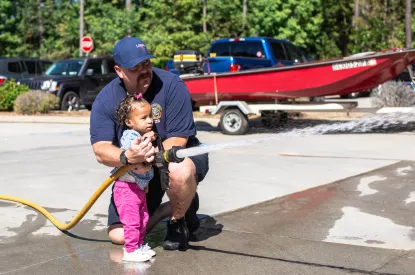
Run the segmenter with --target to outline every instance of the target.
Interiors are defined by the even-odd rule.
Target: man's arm
[[[93,150],[96,156],[97,161],[102,164],[112,167],[119,167],[123,166],[120,161],[120,155],[123,150],[115,146],[111,142],[105,141],[100,141],[93,144]],[[154,158],[154,148],[150,142],[150,140],[146,140],[142,142],[139,138],[131,143],[131,146],[125,153],[129,163],[134,164],[145,162],[152,162]]]
[[[120,163],[120,159],[119,157],[122,151],[121,149],[113,145],[112,142],[104,141],[100,141],[92,145],[96,158],[98,162],[107,166],[114,167],[119,167],[124,166]]]
[[[174,145],[175,146],[185,147],[188,139],[187,137],[172,137],[167,139],[163,142],[163,146],[165,150],[171,149]]]

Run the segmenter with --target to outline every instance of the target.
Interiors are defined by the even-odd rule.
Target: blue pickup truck
[[[234,38],[217,40],[213,42],[204,61],[200,63],[205,73],[214,73],[235,72],[243,70],[280,66],[289,66],[303,62],[310,61],[299,48],[294,45],[289,41],[263,37],[252,37],[248,38]],[[175,73],[180,74],[180,70],[177,70],[178,66],[174,66],[178,59],[176,58],[173,60],[169,60],[166,66],[167,69]]]

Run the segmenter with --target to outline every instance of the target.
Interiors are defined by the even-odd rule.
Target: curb
[[[20,115],[12,116],[13,115],[7,116],[0,116],[0,123],[46,123],[69,124],[90,124],[90,116],[67,117],[69,116],[18,116]],[[385,107],[373,112],[378,114],[393,113],[415,113],[415,108],[411,107]],[[195,123],[201,126],[206,126],[217,127],[219,123],[220,119],[218,118],[199,118],[195,117],[194,119]]]
[[[194,118],[195,123],[197,127],[205,126],[214,127],[218,127],[220,120],[219,118]],[[209,125],[206,125],[207,124]]]
[[[415,113],[415,108],[413,107],[385,107],[380,109],[379,110],[375,112],[381,114],[390,113]]]
[[[74,124],[89,124],[90,122],[90,118],[88,117],[74,117],[54,116],[0,116],[0,122],[13,123],[53,123]]]
[[[90,124],[90,117],[76,117],[54,116],[0,116],[0,123],[46,123],[69,124]],[[219,120],[218,118],[194,118],[195,123],[202,126],[206,126],[217,127]]]

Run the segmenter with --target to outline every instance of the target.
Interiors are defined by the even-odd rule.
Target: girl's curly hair
[[[133,110],[133,103],[135,103],[150,104],[143,98],[138,98],[134,95],[129,95],[121,101],[116,111],[116,119],[119,125],[122,126],[126,126],[125,121],[128,119],[130,114]]]

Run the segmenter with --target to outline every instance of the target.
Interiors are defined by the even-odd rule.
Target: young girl
[[[130,170],[115,181],[113,192],[115,204],[120,217],[120,220],[123,224],[125,243],[123,261],[144,262],[149,260],[156,254],[147,244],[143,245],[148,220],[149,216],[146,204],[146,196],[145,192],[149,182],[153,176],[153,170],[149,170],[146,174],[138,174]],[[151,115],[151,105],[139,94],[135,96],[128,96],[120,103],[116,112],[116,117],[120,126],[129,128],[124,131],[121,140],[121,149],[127,150],[130,146],[131,142],[139,138],[151,137],[155,134],[151,133],[153,121]],[[118,171],[116,167],[112,172]]]

